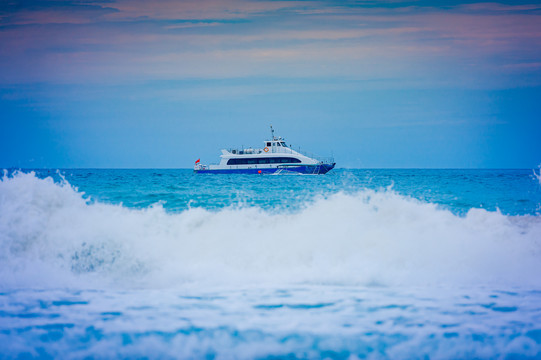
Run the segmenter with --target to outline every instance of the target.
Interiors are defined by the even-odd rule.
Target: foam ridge
[[[257,207],[228,207],[216,212],[194,207],[180,213],[167,213],[159,203],[143,210],[92,201],[65,181],[56,184],[51,178],[40,179],[33,173],[16,172],[11,176],[4,175],[0,183],[0,288],[37,287],[144,287],[153,288],[181,286],[196,283],[292,283],[395,286],[448,284],[458,286],[466,285],[541,286],[541,221],[539,216],[506,216],[497,211],[470,209],[465,216],[459,216],[434,204],[420,201],[386,190],[359,189],[356,193],[339,193],[308,203],[298,212],[269,212]]]

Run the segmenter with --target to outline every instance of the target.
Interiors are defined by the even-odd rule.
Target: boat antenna
[[[274,130],[272,126],[273,125],[270,125],[271,133],[271,137],[272,135],[271,140],[274,140],[275,139],[274,134]]]

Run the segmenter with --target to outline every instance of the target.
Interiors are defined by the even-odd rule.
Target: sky
[[[270,136],[269,124],[294,147],[324,156],[333,155],[340,168],[537,168],[541,163],[541,1],[353,0],[336,1],[224,0],[65,0],[0,1],[0,168],[190,168],[199,157],[204,164],[218,162],[221,148],[259,146]]]

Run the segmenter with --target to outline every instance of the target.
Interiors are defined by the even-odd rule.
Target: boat
[[[203,165],[199,159],[195,162],[194,173],[230,174],[312,174],[317,175],[326,173],[334,168],[336,163],[333,158],[319,158],[297,150],[297,151],[288,146],[283,138],[274,136],[274,130],[271,125],[271,140],[264,140],[264,147],[260,149],[249,148],[245,149],[225,149],[221,150],[220,163],[213,165]]]

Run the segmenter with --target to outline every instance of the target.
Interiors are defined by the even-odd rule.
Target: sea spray
[[[540,186],[541,184],[541,163],[538,167],[539,171],[539,173],[536,173],[534,169],[533,171],[533,175],[534,179],[536,179],[539,183]]]
[[[65,181],[57,183],[50,178],[41,179],[34,174],[20,172],[3,178],[0,184],[0,244],[2,248],[0,271],[2,288],[70,286],[80,288],[108,287],[169,288],[191,283],[226,284],[326,284],[343,285],[422,286],[447,284],[451,286],[488,285],[523,286],[541,286],[541,224],[537,216],[510,217],[495,211],[471,209],[462,217],[435,204],[424,202],[386,190],[360,189],[353,193],[338,193],[309,202],[297,211],[268,211],[256,206],[228,207],[214,211],[194,207],[178,213],[167,212],[160,204],[142,209],[138,209],[92,201]]]

